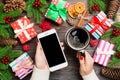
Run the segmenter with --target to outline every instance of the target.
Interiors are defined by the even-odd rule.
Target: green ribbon
[[[55,6],[57,5],[51,4],[49,8],[51,9],[49,10],[53,10],[55,13],[51,15],[55,15],[53,16],[56,17],[60,16],[63,20],[64,21],[66,21],[66,15],[67,13],[66,8],[60,7]]]

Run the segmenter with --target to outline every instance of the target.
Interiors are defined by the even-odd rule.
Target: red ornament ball
[[[9,56],[5,55],[7,56],[4,56],[1,60],[2,63],[4,64],[8,64],[10,60]]]
[[[23,50],[26,52],[30,50],[30,45],[26,44],[24,45],[23,46]]]
[[[92,39],[91,41],[90,39],[90,46],[92,47],[97,46],[98,42],[98,40],[96,40]]]
[[[120,58],[120,53],[119,51],[116,55],[116,57]]]

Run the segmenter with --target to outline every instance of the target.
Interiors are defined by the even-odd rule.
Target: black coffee
[[[68,41],[67,39],[68,43],[69,44],[74,47],[77,48],[81,48],[85,46],[87,43],[88,45],[88,38],[89,38],[88,34],[84,29],[77,28],[73,29],[67,36]]]

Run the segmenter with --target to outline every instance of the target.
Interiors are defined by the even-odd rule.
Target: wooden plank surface
[[[74,51],[71,49],[66,45],[65,46],[65,54],[67,58],[69,64],[68,67],[65,68],[58,71],[56,71],[50,74],[50,80],[82,80],[81,76],[79,74],[79,63],[77,59],[76,58],[76,51]],[[73,26],[70,26],[66,23],[61,24],[63,25],[57,25],[53,23],[52,22],[52,27],[56,29],[58,33],[60,40],[61,41],[65,42],[64,41],[65,36],[64,38],[64,36],[67,30]],[[34,60],[36,46],[35,48],[35,42],[38,40],[35,38],[28,42],[29,45],[30,43],[30,47],[31,47],[29,52],[28,52],[29,54],[32,58]],[[95,64],[94,67],[96,73],[100,80],[106,80],[106,78],[102,76],[101,77],[100,71],[102,67],[103,66],[101,66],[97,64]],[[92,57],[95,49],[95,47],[93,47],[93,48],[89,46],[85,49],[91,54]],[[87,8],[87,0],[66,0],[72,3],[75,3],[79,1],[84,2],[86,5]],[[14,49],[21,50],[22,50],[22,46],[19,42],[18,46],[14,47]],[[41,30],[36,24],[35,28],[36,27],[38,33],[42,32],[41,31]],[[29,75],[22,80],[29,80],[31,76],[31,74]],[[16,77],[14,77],[13,80],[20,80]],[[34,19],[29,19],[32,21],[30,22],[35,22]],[[0,0],[0,2],[2,2],[5,0]]]

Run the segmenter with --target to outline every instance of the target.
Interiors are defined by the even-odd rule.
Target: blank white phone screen
[[[65,59],[60,46],[56,35],[54,32],[53,34],[43,37],[39,39],[41,43],[41,45],[42,47],[47,60],[49,67],[52,67],[65,62]]]

